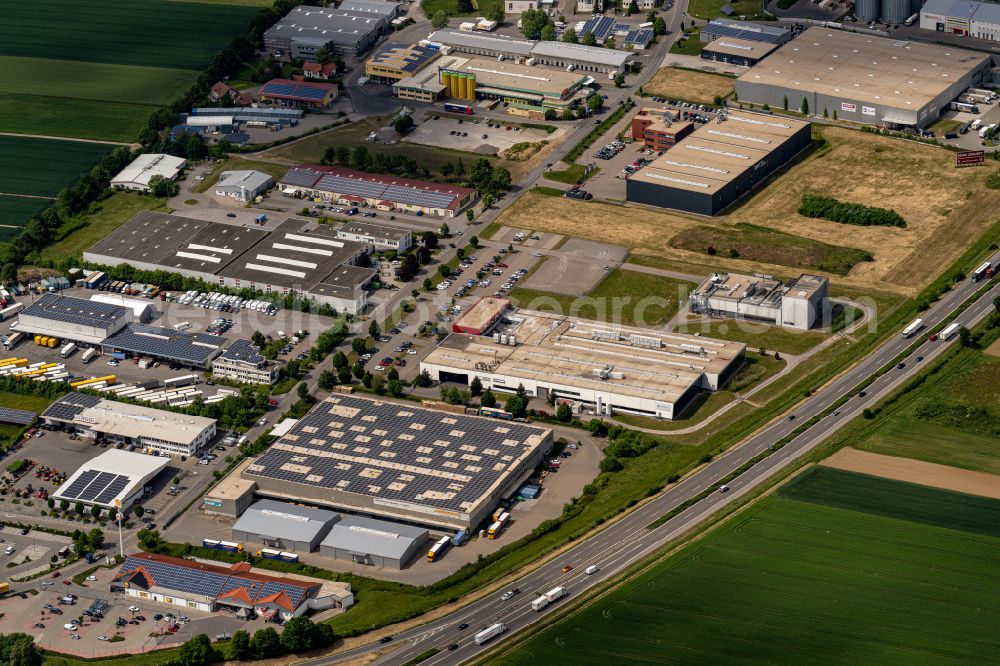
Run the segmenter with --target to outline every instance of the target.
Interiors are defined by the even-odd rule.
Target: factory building
[[[335,522],[341,517],[335,512],[288,503],[265,499],[256,502],[246,510],[232,528],[232,537],[234,541],[290,552],[311,552],[317,550]]]
[[[356,206],[366,205],[383,210],[394,210],[446,217],[452,217],[478,199],[478,193],[474,189],[410,179],[389,175],[374,174],[340,167],[303,165],[289,170],[279,183],[282,193],[312,199],[319,198],[328,203]]]
[[[492,34],[488,35],[447,29],[442,29],[431,34],[426,42],[450,47],[455,53],[470,54],[495,60],[500,58],[512,60],[519,63],[545,65],[561,69],[614,74],[625,71],[634,59],[634,54],[628,51],[551,41],[537,41],[513,38]]]
[[[709,216],[718,214],[738,201],[777,170],[811,145],[810,123],[785,117],[729,110],[717,120],[703,125],[647,166],[628,178],[626,186],[626,195],[629,202],[679,210]]]
[[[221,173],[215,187],[215,195],[226,197],[243,203],[247,203],[264,194],[274,186],[274,180],[269,174],[254,170],[238,170],[234,171],[225,171]]]
[[[300,6],[293,9],[280,21],[265,32],[264,41],[266,49],[271,52],[279,52],[293,59],[315,61],[317,52],[325,48],[329,54],[356,56],[372,47],[381,35],[388,31],[393,16],[388,13],[379,13],[366,10],[360,11],[309,6]],[[396,3],[384,3],[387,10]]]
[[[286,501],[303,501],[343,513],[450,531],[473,529],[488,517],[500,499],[508,496],[529,476],[552,446],[552,432],[546,429],[417,406],[335,393],[321,402],[242,471],[242,478],[256,482],[257,496]]]
[[[150,188],[149,184],[152,177],[159,176],[168,180],[176,180],[187,162],[182,158],[164,154],[140,154],[129,165],[111,179],[110,184],[112,188],[147,192]]]
[[[920,11],[921,0],[856,0],[854,14],[860,21],[880,21],[888,25],[904,23],[910,16]]]
[[[354,265],[367,251],[367,245],[338,239],[335,231],[326,226],[291,217],[273,229],[224,224],[147,211],[139,213],[84,253],[84,259],[94,264],[110,266],[126,263],[144,270],[163,270],[238,289],[248,288],[263,292],[285,295],[295,292],[354,315],[363,311],[367,304],[366,288],[375,276],[374,270]]]
[[[93,344],[101,343],[109,336],[119,331],[133,321],[133,310],[127,307],[54,294],[44,294],[39,299],[22,310],[12,328],[30,335],[48,336],[80,343]]]
[[[169,455],[192,456],[209,443],[216,436],[216,420],[210,418],[177,413],[126,403],[110,401],[97,396],[73,392],[52,403],[40,417],[43,423],[77,432],[90,439],[103,439],[139,449],[148,449]],[[71,488],[68,484],[62,487],[68,492]]]
[[[658,152],[667,150],[693,131],[695,125],[691,122],[674,120],[672,112],[662,109],[643,107],[633,117],[631,124],[631,134],[633,141],[642,143],[646,149],[653,150]]]
[[[723,37],[710,42],[701,49],[700,55],[702,59],[714,62],[721,62],[744,67],[751,67],[756,65],[769,54],[777,48],[776,44],[765,42],[726,37]]]
[[[345,516],[334,524],[320,546],[320,552],[324,555],[345,561],[391,569],[402,569],[418,554],[422,552],[429,538],[428,529],[357,516]]]
[[[741,365],[745,345],[697,336],[661,332],[577,319],[549,313],[520,310],[505,315],[502,325],[489,336],[453,334],[422,360],[421,367],[436,381],[470,384],[476,378],[495,392],[511,393],[522,385],[529,395],[544,400],[565,400],[586,411],[605,416],[620,412],[667,419],[678,418],[700,392],[721,389]]]
[[[796,110],[807,108],[809,113],[835,115],[842,120],[889,127],[924,127],[934,122],[962,92],[991,77],[991,60],[989,55],[941,45],[895,40],[813,26],[793,41],[784,45],[736,81],[736,90],[740,100],[781,108],[787,98],[788,108]]]
[[[280,374],[278,365],[263,356],[257,346],[249,340],[241,339],[234,342],[219,356],[212,362],[212,373],[214,377],[226,379],[246,384],[273,385],[278,379]]]
[[[142,323],[147,323],[152,319],[156,311],[154,303],[151,300],[130,298],[118,294],[110,293],[99,293],[91,296],[90,301],[126,307],[132,309],[133,313],[132,321]]]
[[[397,98],[430,103],[436,100],[446,92],[447,87],[441,82],[440,69],[454,69],[460,67],[469,59],[450,55],[441,57],[434,67],[427,67],[411,76],[400,80],[393,84],[393,93]]]
[[[1000,5],[992,2],[981,2],[977,0],[928,0],[920,10],[920,27],[924,29],[994,41],[1000,40]]]
[[[829,290],[828,280],[824,277],[804,274],[786,284],[765,275],[751,276],[730,273],[726,274],[713,274],[690,295],[690,308],[692,312],[712,316],[751,320],[795,329],[808,330],[821,321],[825,311]]]
[[[387,250],[402,252],[408,249],[413,243],[412,232],[409,230],[364,222],[348,222],[341,228],[337,230],[337,237],[349,241],[368,244],[378,251]]]
[[[452,324],[452,332],[457,333],[463,333],[473,335],[485,335],[500,321],[511,307],[511,303],[509,299],[493,297],[486,297],[481,299],[464,313],[459,319]]]
[[[738,39],[780,45],[787,43],[791,40],[792,34],[789,29],[778,26],[752,22],[739,21],[723,18],[718,18],[708,22],[700,33],[701,42],[708,43],[723,38]]]
[[[440,68],[440,81],[445,87],[445,96],[472,101],[478,99],[496,99],[507,105],[509,113],[517,115],[530,115],[534,111],[539,118],[543,118],[545,109],[552,109],[558,112],[572,108],[592,95],[592,90],[584,86],[591,78],[579,72],[517,64],[509,61],[499,61],[474,58],[451,68]]]
[[[338,89],[336,84],[325,83],[312,81],[300,81],[285,79],[272,79],[262,86],[259,93],[262,100],[274,103],[280,106],[304,109],[322,110],[329,106],[337,97]],[[190,120],[201,120],[202,117],[198,116]]]
[[[110,335],[100,343],[101,352],[110,356],[120,352],[129,357],[147,357],[168,362],[179,363],[186,366],[204,370],[210,368],[214,358],[222,353],[225,338],[205,333],[189,333],[166,327],[135,323],[130,323],[118,331]]]
[[[153,456],[116,449],[108,449],[85,463],[54,491],[52,496],[57,502],[64,499],[74,504],[80,502],[87,506],[97,506],[108,511],[114,511],[119,508],[125,511],[142,498],[149,483],[169,466],[169,458],[161,456]],[[46,422],[59,424],[63,422],[50,418]],[[46,413],[52,410],[58,403],[54,403]]]
[[[370,57],[366,64],[366,74],[373,82],[391,84],[413,76],[425,68],[441,56],[441,50],[427,46],[415,45],[404,46],[399,44],[387,44],[376,53]]]

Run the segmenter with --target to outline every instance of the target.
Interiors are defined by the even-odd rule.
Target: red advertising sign
[[[956,158],[956,167],[975,166],[984,164],[985,158],[985,151],[981,150],[975,151],[965,151],[957,153]]]

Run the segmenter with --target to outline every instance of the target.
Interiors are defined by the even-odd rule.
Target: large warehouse
[[[64,499],[74,504],[80,502],[88,506],[97,506],[109,511],[118,508],[126,510],[143,497],[146,487],[154,478],[168,467],[169,459],[161,456],[153,456],[116,449],[109,449],[84,464],[53,492],[52,496],[57,502]]]
[[[420,212],[424,214],[451,217],[478,199],[478,193],[474,189],[410,179],[389,175],[380,175],[332,166],[301,165],[288,171],[279,184],[279,189],[286,194],[304,196],[308,198],[320,198],[327,202],[353,206],[366,205],[384,210],[397,210],[405,212]]]
[[[186,159],[164,154],[141,154],[119,173],[110,180],[110,187],[138,191],[149,191],[151,179],[157,176],[170,180],[176,180],[186,163]]]
[[[356,516],[346,516],[341,520],[334,524],[320,546],[320,550],[323,555],[346,561],[373,566],[396,569],[403,569],[413,557],[421,553],[429,538],[428,529]]]
[[[275,499],[300,500],[352,514],[453,531],[472,529],[488,518],[500,499],[508,496],[529,476],[552,446],[551,430],[362,397],[335,394],[322,401],[246,468],[242,476],[257,483],[257,495]]]
[[[509,112],[514,113],[516,109],[535,111],[542,115],[547,108],[559,112],[573,107],[578,103],[587,99],[593,91],[584,85],[591,79],[588,75],[578,71],[522,65],[513,62],[473,58],[453,67],[442,67],[439,71],[441,83],[445,85],[445,96],[466,100],[487,99],[497,99],[508,105]]]
[[[989,55],[941,45],[896,40],[814,26],[779,49],[736,81],[736,90],[739,100],[781,108],[787,98],[788,109],[801,110],[804,99],[809,113],[836,115],[838,119],[889,127],[924,127],[934,122],[962,92],[991,77],[991,59]]]
[[[354,265],[367,251],[367,245],[337,238],[336,231],[327,226],[290,217],[272,230],[211,222],[147,211],[139,213],[84,253],[84,260],[99,265],[112,266],[125,263],[144,270],[161,270],[199,278],[208,282],[238,289],[249,288],[264,292],[285,295],[293,291],[315,299],[338,310],[356,314],[363,311],[367,304],[366,288],[376,274],[373,270]]]
[[[52,403],[41,416],[43,423],[81,433],[85,438],[101,439],[176,456],[193,456],[216,436],[216,419],[177,413],[127,403],[111,401],[94,395],[72,392]]]
[[[441,56],[441,50],[415,44],[408,46],[397,44],[387,44],[376,53],[370,57],[366,63],[366,74],[372,81],[380,83],[393,83],[413,76]]]
[[[678,417],[701,390],[719,390],[741,366],[745,345],[702,337],[606,324],[548,313],[519,310],[506,315],[504,326],[490,337],[453,334],[420,363],[434,380],[471,384],[475,377],[495,392],[513,392],[521,384],[528,394],[545,400],[551,397],[573,401],[601,415],[622,412],[667,419]]]
[[[719,119],[701,126],[649,165],[628,178],[626,186],[626,198],[630,202],[706,215],[716,215],[736,202],[811,144],[810,123],[781,116],[727,110]]]
[[[232,537],[236,541],[294,552],[311,552],[316,550],[340,516],[335,512],[288,503],[265,499],[256,502],[246,510],[232,528]]]
[[[28,334],[50,336],[61,340],[66,339],[78,342],[93,344],[101,343],[109,336],[119,331],[133,321],[133,308],[54,294],[45,294],[20,312],[17,320],[11,328]]]
[[[829,283],[825,277],[804,274],[786,284],[767,276],[751,276],[730,273],[726,274],[713,274],[690,295],[690,307],[692,312],[714,316],[753,320],[786,327],[807,330],[812,328],[823,316],[828,296]]]
[[[281,51],[285,55],[293,59],[315,60],[317,52],[324,49],[331,54],[356,56],[372,47],[381,35],[389,29],[390,15],[311,6],[300,6],[293,9],[280,21],[265,32],[264,39],[266,49],[271,52]]]

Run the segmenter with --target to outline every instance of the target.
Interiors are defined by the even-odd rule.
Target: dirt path
[[[997,340],[984,350],[986,354],[992,356],[996,357],[1000,357],[1000,340]]]
[[[139,143],[127,143],[104,140],[68,137],[52,135],[19,133],[11,132],[0,132],[0,136],[22,137],[29,138],[47,139],[65,141],[74,141],[79,142],[101,144],[119,146],[139,147]]]
[[[959,492],[1000,499],[1000,476],[981,472],[960,469],[938,464],[862,451],[847,447],[825,460],[821,464],[839,469],[867,474]]]
[[[55,197],[32,195],[16,193],[0,192],[0,196],[18,197],[22,198],[35,199],[54,201]]]

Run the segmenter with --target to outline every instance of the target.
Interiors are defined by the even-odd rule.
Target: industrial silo
[[[450,76],[449,72],[445,71],[440,71],[440,83],[443,85],[446,96],[450,96]]]
[[[881,0],[881,20],[887,24],[903,24],[911,14],[911,0]]]
[[[868,21],[877,20],[880,14],[881,0],[857,0],[855,4],[855,15],[859,20]]]
[[[467,75],[466,82],[466,99],[475,100],[475,96],[476,80],[475,75]]]

